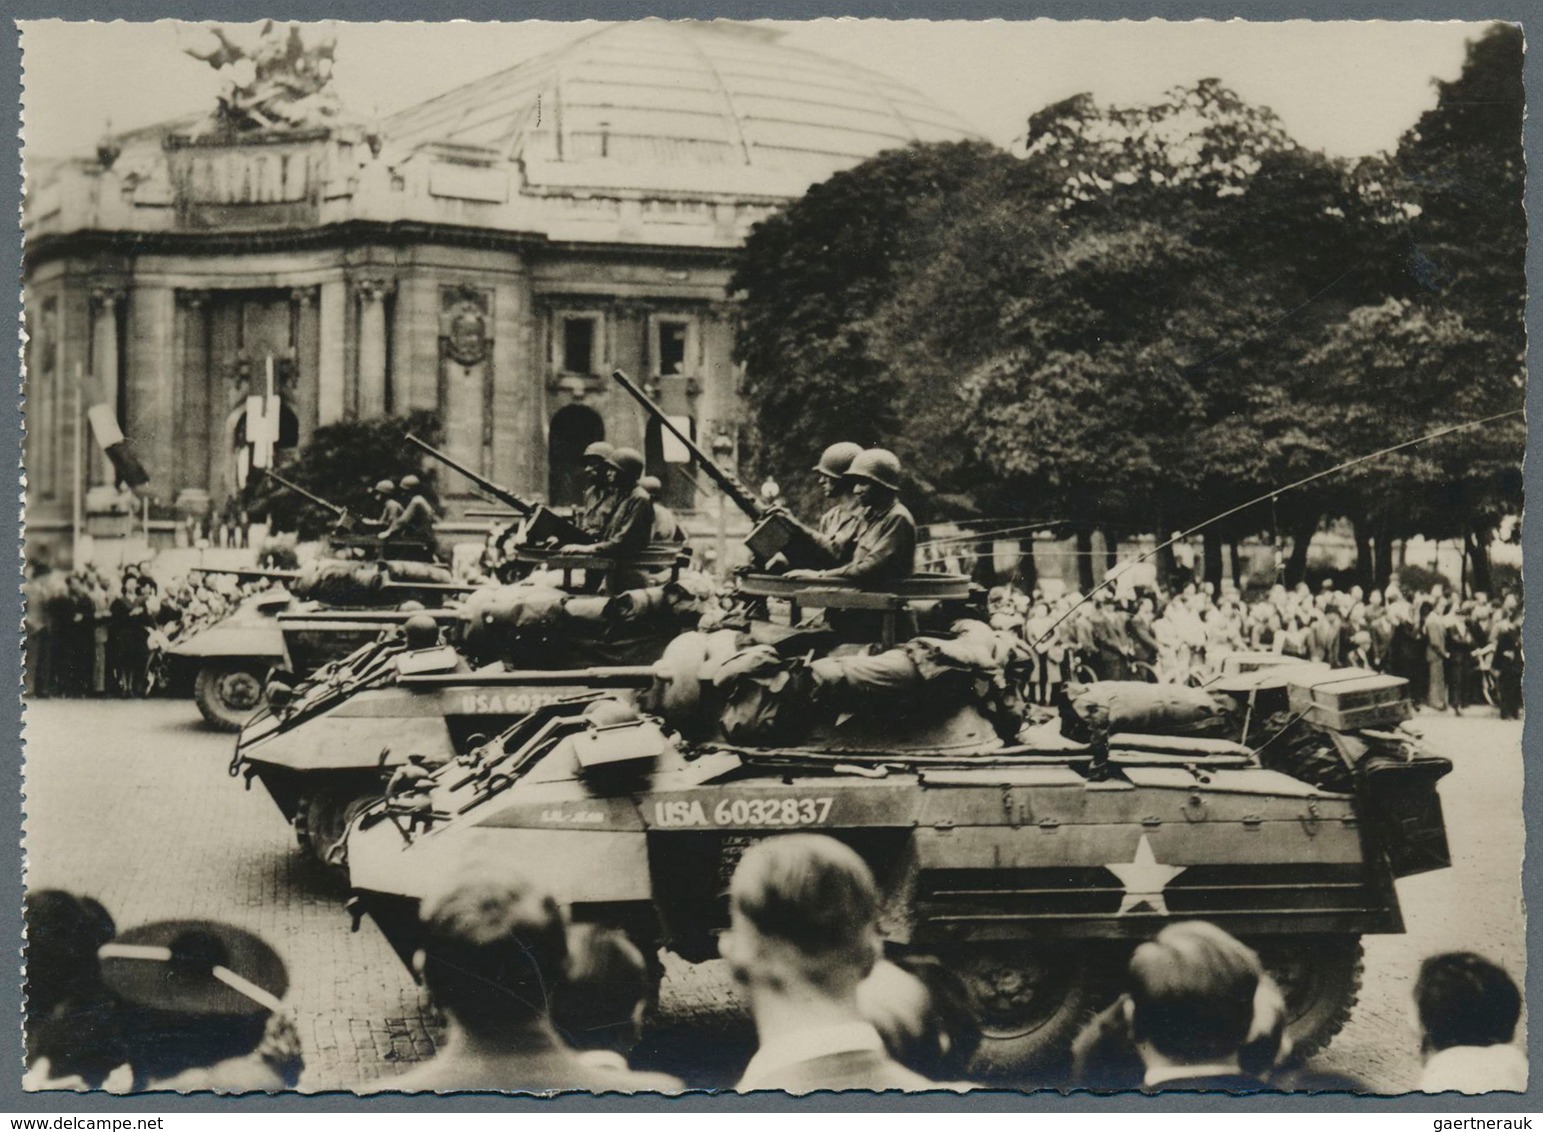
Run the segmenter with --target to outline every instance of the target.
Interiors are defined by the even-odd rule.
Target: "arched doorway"
[[[668,464],[664,458],[664,433],[661,422],[651,417],[646,427],[644,456],[648,471],[658,477],[663,485],[662,502],[674,511],[692,510],[696,508],[696,490],[690,477],[692,464]],[[695,419],[686,418],[688,426],[685,432],[694,443],[697,439]],[[677,426],[682,418],[676,418]]]
[[[585,484],[583,474],[583,451],[590,444],[605,438],[604,422],[595,411],[583,405],[569,405],[558,411],[550,421],[548,441],[548,497],[551,506],[572,506],[582,503]]]

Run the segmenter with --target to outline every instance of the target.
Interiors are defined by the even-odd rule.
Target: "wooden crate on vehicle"
[[[1318,725],[1337,731],[1349,731],[1395,725],[1412,717],[1413,709],[1408,696],[1408,681],[1402,678],[1356,669],[1317,670],[1293,675],[1288,678],[1288,697],[1291,711]]]

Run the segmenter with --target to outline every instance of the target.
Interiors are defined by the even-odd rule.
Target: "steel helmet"
[[[392,494],[395,490],[395,484],[390,479],[382,479],[374,485],[372,491],[377,494],[387,495]]]
[[[400,482],[401,488],[405,491],[410,491],[415,490],[421,486],[421,479],[415,475],[410,474],[403,477]]]
[[[645,466],[643,456],[632,448],[622,447],[613,450],[606,461],[618,471],[634,480],[641,476]]]
[[[613,446],[604,441],[597,441],[589,444],[583,452],[583,457],[586,461],[607,462],[614,452]]]
[[[656,496],[662,492],[663,485],[659,477],[652,475],[644,475],[639,481],[639,485],[651,495]]]
[[[832,479],[836,479],[846,475],[853,461],[863,450],[861,445],[850,441],[841,441],[826,447],[813,471]]]
[[[415,650],[435,647],[439,641],[439,628],[434,619],[426,613],[418,613],[407,619],[403,627],[404,638],[408,647]]]
[[[901,475],[900,460],[890,451],[880,448],[871,448],[862,451],[854,457],[846,473],[851,478],[868,480],[894,490],[899,490]]]

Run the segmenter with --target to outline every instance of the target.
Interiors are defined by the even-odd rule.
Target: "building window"
[[[598,318],[589,315],[579,316],[568,315],[561,318],[560,357],[562,372],[588,375],[597,372]]]
[[[660,320],[657,325],[657,344],[658,374],[663,375],[683,374],[687,371],[688,342],[691,328],[689,322],[674,320]]]

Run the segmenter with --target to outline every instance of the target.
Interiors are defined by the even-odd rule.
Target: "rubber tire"
[[[323,790],[302,795],[296,810],[295,827],[297,839],[306,855],[333,875],[346,881],[348,874],[345,854],[340,857],[333,855],[335,849],[346,845],[346,832],[353,821],[364,809],[380,800],[380,795],[374,792],[346,795]]]
[[[1359,934],[1325,936],[1302,936],[1249,940],[1266,967],[1276,977],[1287,999],[1288,1025],[1296,1057],[1304,1061],[1325,1049],[1349,1020],[1358,999],[1364,967],[1364,954]],[[1310,970],[1293,975],[1288,960],[1305,955],[1313,956]]]
[[[265,705],[263,673],[254,666],[205,664],[198,669],[194,683],[193,695],[200,712],[208,725],[217,730],[228,732],[239,732],[244,723]],[[238,708],[227,703],[222,693],[221,683],[227,676],[244,674],[256,682],[258,693],[257,701],[249,708]]]
[[[1013,971],[1021,966],[1018,956],[1032,955],[1036,950],[1032,944],[975,944],[940,956],[964,981],[974,997],[982,1023],[982,1041],[969,1070],[971,1079],[1017,1085],[1028,1079],[1044,1079],[1066,1069],[1073,1040],[1100,1009],[1113,999],[1117,989],[1108,974],[1124,967],[1105,961],[1102,949],[1083,947],[1041,951],[1042,961],[1028,966],[1040,968],[1040,982],[1058,996],[1056,1001],[1032,1008],[1033,1017],[1017,1023],[1003,1009],[1003,994],[1014,994]]]

